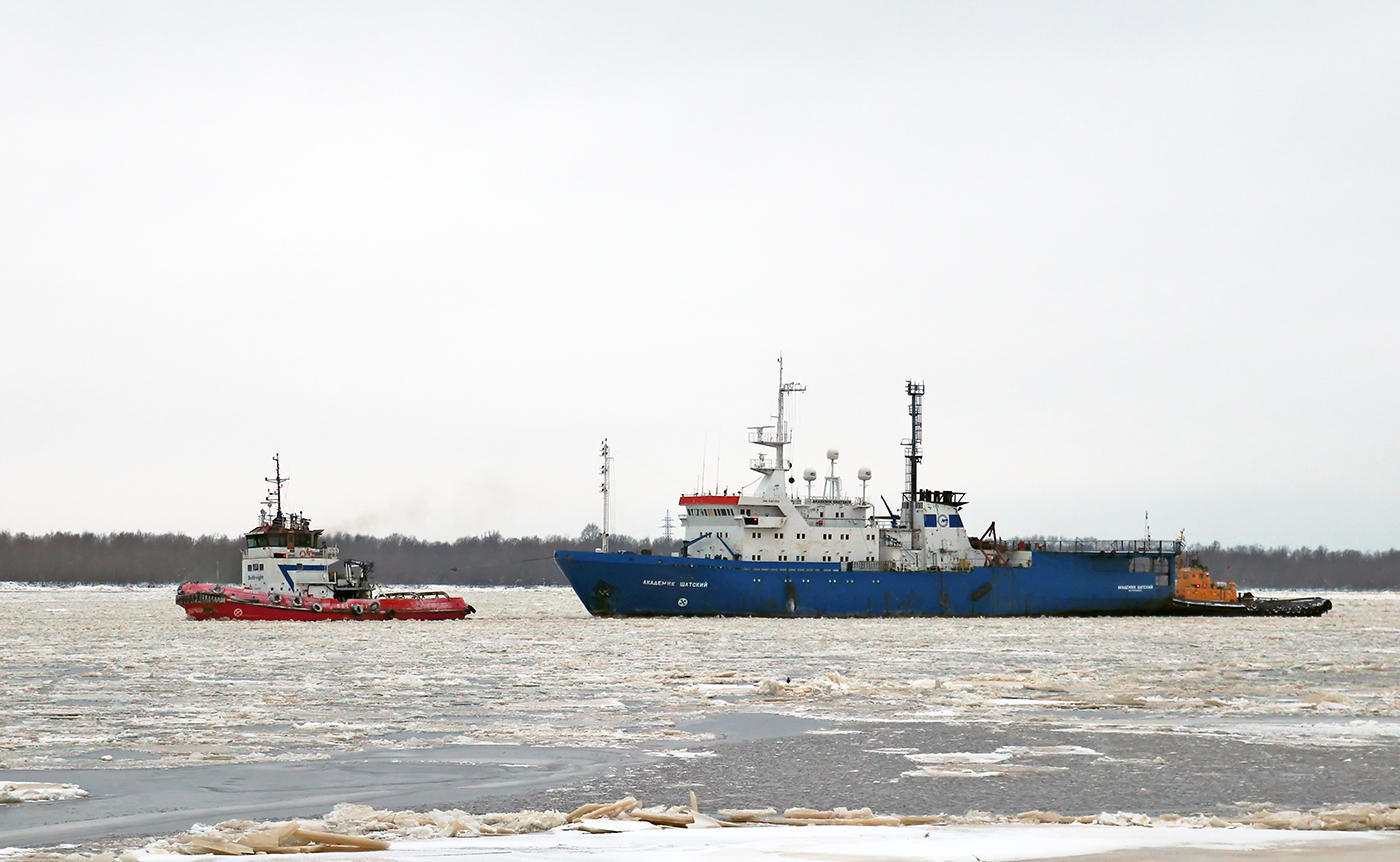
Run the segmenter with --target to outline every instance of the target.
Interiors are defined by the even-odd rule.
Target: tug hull
[[[1201,616],[1282,616],[1311,617],[1322,616],[1333,608],[1331,600],[1320,597],[1311,597],[1284,599],[1263,599],[1250,597],[1232,601],[1209,601],[1174,598],[1171,604],[1171,613],[1178,615]]]
[[[300,604],[290,595],[261,592],[228,585],[187,583],[177,589],[176,603],[184,609],[190,618],[199,620],[214,619],[280,621],[389,620],[393,619],[430,620],[462,619],[475,611],[465,600],[442,593],[397,594],[370,599],[346,600],[301,598]]]

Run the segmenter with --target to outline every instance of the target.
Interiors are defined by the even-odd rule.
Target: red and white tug
[[[372,563],[346,559],[341,565],[338,548],[325,546],[321,530],[309,528],[310,521],[299,514],[283,514],[281,486],[289,480],[280,476],[280,458],[275,457],[275,478],[266,480],[276,488],[266,503],[276,506],[272,517],[264,508],[260,513],[258,527],[246,534],[246,547],[242,549],[241,586],[206,583],[184,583],[177,589],[176,602],[193,619],[285,620],[307,621],[326,620],[461,619],[476,611],[462,599],[440,591],[383,591],[372,582]]]

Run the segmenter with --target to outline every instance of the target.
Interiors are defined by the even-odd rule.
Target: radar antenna
[[[282,477],[280,473],[280,453],[274,455],[275,478],[265,478],[266,482],[273,485],[275,490],[266,501],[270,505],[275,505],[275,514],[272,524],[281,528],[285,523],[282,508],[282,486],[289,481],[290,477]]]

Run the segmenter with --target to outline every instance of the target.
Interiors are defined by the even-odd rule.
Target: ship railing
[[[752,444],[774,446],[780,444],[790,444],[792,441],[792,435],[791,431],[785,431],[781,436],[766,428],[761,430],[751,431],[748,436],[748,442]]]
[[[1122,540],[1071,539],[1033,541],[1011,540],[1002,543],[1013,549],[1073,553],[1165,554],[1176,554],[1180,552],[1180,542],[1174,539],[1168,540],[1148,540],[1144,539]]]

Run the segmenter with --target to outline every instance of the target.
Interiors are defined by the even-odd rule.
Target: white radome
[[[826,456],[828,460],[833,461],[837,460],[839,457],[839,450],[833,447],[827,450]]]
[[[818,475],[816,470],[812,468],[808,468],[803,471],[803,479],[808,482],[815,481]]]
[[[860,468],[857,472],[857,477],[859,481],[869,481],[872,477],[872,471],[868,468]]]

